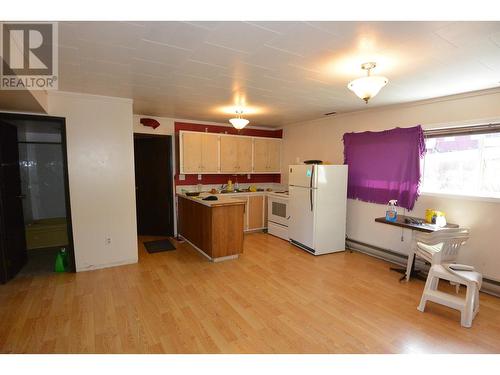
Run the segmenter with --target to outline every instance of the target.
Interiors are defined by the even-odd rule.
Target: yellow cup
[[[427,223],[432,223],[432,220],[434,216],[438,217],[443,216],[444,218],[445,214],[446,213],[437,210],[431,209],[426,209],[425,215],[425,219]]]
[[[435,210],[431,209],[426,209],[425,215],[425,219],[427,223],[432,223],[432,218],[434,215]]]

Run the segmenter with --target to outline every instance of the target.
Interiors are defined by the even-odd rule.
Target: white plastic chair
[[[472,270],[466,271],[461,271],[452,269],[453,265],[447,264],[435,264],[430,269],[418,309],[419,311],[424,312],[427,301],[432,301],[461,311],[461,325],[464,327],[471,327],[472,322],[479,310],[479,291],[482,281],[482,275]],[[440,278],[447,280],[451,283],[465,285],[467,289],[465,298],[437,290]]]
[[[434,232],[428,233],[413,231],[413,235],[412,244],[408,258],[406,274],[406,280],[409,281],[411,274],[412,267],[418,256],[431,264],[431,265],[445,263],[454,263],[457,259],[459,250],[463,244],[465,244],[469,237],[469,228],[444,228]]]

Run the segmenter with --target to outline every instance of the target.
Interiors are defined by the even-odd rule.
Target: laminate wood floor
[[[424,284],[417,279],[405,284],[397,282],[400,275],[390,271],[388,263],[363,254],[346,252],[314,257],[273,236],[258,233],[245,236],[245,252],[239,259],[218,263],[210,263],[186,243],[175,243],[178,250],[148,255],[141,243],[156,237],[141,237],[138,264],[74,274],[20,276],[5,285],[0,285],[0,352],[5,353],[450,353],[500,352],[500,299],[481,292],[481,309],[469,330],[459,326],[459,312],[429,302],[425,314],[416,310]]]

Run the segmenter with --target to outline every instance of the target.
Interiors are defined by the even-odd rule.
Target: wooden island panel
[[[199,202],[179,196],[178,203],[178,214],[179,234],[200,250],[208,257],[212,260],[216,261],[229,257],[236,257],[243,252],[244,208],[244,203],[227,204],[221,205],[207,206]]]

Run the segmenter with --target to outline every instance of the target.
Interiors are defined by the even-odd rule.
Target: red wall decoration
[[[176,157],[177,163],[176,167],[175,184],[180,185],[213,184],[225,184],[230,178],[233,182],[246,183],[280,183],[281,179],[281,174],[251,174],[249,180],[246,175],[222,174],[201,174],[202,179],[198,181],[198,175],[184,175],[186,180],[179,180],[179,131],[181,130],[228,134],[277,138],[282,138],[283,133],[281,129],[277,130],[270,130],[246,128],[239,130],[232,127],[226,126],[208,125],[191,123],[175,122],[175,137],[177,154]]]
[[[140,122],[143,126],[151,127],[154,129],[155,129],[160,126],[160,124],[157,120],[149,118],[142,118],[141,117]]]

